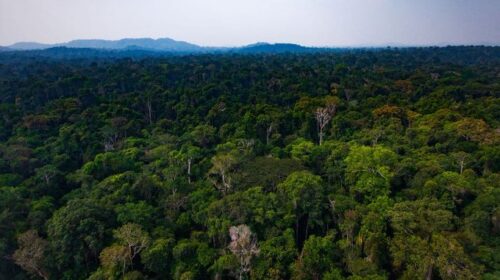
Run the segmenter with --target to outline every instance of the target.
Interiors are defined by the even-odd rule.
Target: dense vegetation
[[[310,54],[266,55],[211,55],[118,59],[62,59],[0,55],[0,279],[232,279],[500,279],[500,48],[472,47],[406,49],[356,50]]]

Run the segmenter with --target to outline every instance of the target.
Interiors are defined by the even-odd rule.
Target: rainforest
[[[130,50],[113,56],[97,50],[57,48],[30,52],[0,52],[0,279],[301,279],[305,280],[462,279],[500,279],[500,47],[454,47],[340,49],[296,52],[216,53],[156,55]]]

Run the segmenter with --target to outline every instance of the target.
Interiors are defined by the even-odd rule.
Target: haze
[[[388,45],[498,44],[500,40],[500,1],[496,0],[291,0],[143,0],[0,0],[0,45],[7,45],[21,41],[35,41],[43,43],[55,43],[78,39],[114,39],[148,37],[154,38],[167,37],[207,46],[235,46],[264,41],[297,43],[309,46],[353,46]]]

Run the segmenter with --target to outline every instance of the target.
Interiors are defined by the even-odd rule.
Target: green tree
[[[338,264],[336,263],[337,255],[337,249],[334,244],[333,239],[333,233],[324,237],[320,237],[312,235],[305,241],[302,251],[298,259],[295,263],[293,269],[293,274],[292,279],[308,279],[315,280],[322,279],[322,276]]]
[[[356,145],[351,147],[348,155],[345,159],[346,165],[346,177],[351,186],[351,192],[354,194],[358,194],[369,201],[372,200],[378,196],[390,194],[390,184],[391,180],[394,175],[394,167],[396,163],[397,156],[394,152],[387,148],[380,146],[369,147],[365,146],[358,146]]]
[[[286,204],[292,212],[296,219],[295,226],[296,240],[298,244],[302,244],[302,240],[307,239],[310,227],[319,226],[323,225],[322,215],[323,211],[326,206],[322,178],[307,171],[299,171],[290,174],[285,181],[278,185],[278,189],[283,195],[286,200]]]
[[[48,222],[48,237],[55,260],[54,264],[59,274],[65,276],[59,278],[80,278],[96,266],[99,253],[104,247],[108,234],[109,225],[112,225],[112,220],[109,211],[90,199],[79,199],[69,201],[67,205],[57,210]]]
[[[447,210],[437,200],[425,199],[423,200],[396,203],[390,213],[392,227],[394,231],[394,236],[390,248],[395,269],[400,272],[404,279],[412,279],[416,277],[424,277],[431,280],[436,270],[442,279],[477,279],[481,270],[463,252],[463,247],[448,233],[454,226],[452,222],[453,214]]]

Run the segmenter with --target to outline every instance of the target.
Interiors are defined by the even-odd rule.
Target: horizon
[[[249,45],[257,42],[280,43],[289,43],[313,47],[443,46],[450,45],[483,45],[498,46],[500,42],[500,2],[491,0],[465,1],[452,0],[405,2],[394,0],[349,1],[335,0],[289,0],[248,1],[212,0],[205,1],[197,0],[173,1],[152,0],[145,4],[130,0],[83,1],[76,0],[69,3],[58,0],[37,1],[33,0],[22,0],[16,1],[0,0],[0,45],[7,46],[21,42],[34,42],[44,44],[55,44],[78,40],[118,40],[128,38],[169,38],[207,47],[232,47]]]
[[[224,46],[220,45],[200,45],[191,42],[170,37],[165,36],[163,37],[127,37],[116,39],[107,39],[97,38],[83,39],[77,38],[61,42],[48,42],[50,43],[35,41],[21,41],[8,45],[0,45],[0,47],[4,47],[9,48],[18,44],[34,44],[47,45],[47,48],[59,47],[76,48],[81,48],[79,47],[73,47],[63,46],[66,44],[77,41],[108,41],[113,42],[125,40],[157,40],[166,39],[192,44],[202,48],[238,48],[251,46],[259,44],[268,44],[272,45],[277,44],[291,44],[309,48],[383,48],[387,47],[402,48],[414,48],[437,47],[449,47],[472,46],[500,47],[500,43],[488,42],[480,42],[468,44],[456,44],[444,42],[433,44],[408,44],[395,42],[375,44],[337,45],[327,45],[323,46],[313,45],[305,45],[294,42],[264,42],[260,41],[256,42],[252,42],[244,45],[228,45]]]

